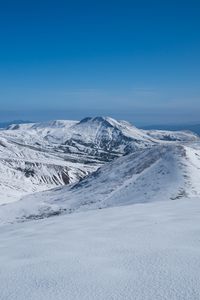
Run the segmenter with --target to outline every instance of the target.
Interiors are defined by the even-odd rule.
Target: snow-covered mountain
[[[157,145],[173,142],[187,143],[193,141],[198,141],[199,139],[195,134],[188,132],[174,132],[146,131],[138,129],[127,122],[123,121],[118,121],[108,117],[96,117],[94,118],[86,118],[80,121],[70,121],[60,120],[42,123],[15,124],[11,125],[5,130],[0,130],[0,203],[12,202],[19,199],[23,195],[39,191],[47,190],[59,185],[64,185],[77,182],[89,174],[97,170],[100,166],[117,158],[131,153]]]
[[[24,194],[49,189],[58,185],[62,185],[77,181],[89,173],[95,170],[100,165],[97,163],[92,165],[77,162],[75,163],[64,158],[66,157],[44,145],[41,147],[36,144],[34,146],[28,143],[26,139],[20,142],[17,135],[16,139],[8,137],[6,138],[2,136],[0,138],[0,203],[11,202],[17,200]],[[27,133],[28,137],[30,137],[29,132],[28,130]],[[19,139],[20,137],[20,131],[19,133]]]
[[[27,196],[15,203],[9,205],[5,205],[0,211],[0,222],[16,220],[16,216],[19,220],[41,218],[62,213],[69,213],[94,209],[98,209],[115,206],[157,201],[166,200],[174,200],[189,197],[195,197],[200,195],[200,188],[199,184],[200,178],[200,151],[191,147],[174,144],[167,144],[163,145],[157,145],[153,147],[136,151],[130,154],[117,159],[103,166],[96,171],[77,183],[66,187],[61,187],[48,191]]]
[[[95,118],[76,122],[59,121],[43,124],[34,124],[11,126],[8,130],[0,131],[0,195],[10,196],[10,202],[17,196],[35,191],[32,195],[24,195],[20,201],[0,205],[0,255],[1,299],[127,299],[155,299],[199,299],[199,261],[200,246],[199,242],[200,176],[200,140],[191,133],[142,131],[126,123],[108,119]],[[41,192],[35,192],[56,186],[56,188]],[[43,220],[32,221],[39,218]]]

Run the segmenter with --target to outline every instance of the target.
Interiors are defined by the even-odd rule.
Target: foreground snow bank
[[[200,211],[200,199],[185,199],[111,208],[55,217],[47,219],[17,224],[5,225],[0,227],[0,278],[1,286],[0,299],[18,300],[37,299],[43,300],[84,299],[116,299],[159,300],[168,299],[173,300],[200,299],[199,279],[200,275],[200,223],[199,219]]]

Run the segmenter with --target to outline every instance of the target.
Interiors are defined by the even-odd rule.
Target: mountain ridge
[[[199,140],[196,135],[191,133],[177,132],[143,131],[124,121],[115,120],[109,117],[88,117],[80,121],[57,120],[41,123],[32,123],[17,125],[12,125],[4,130],[0,130],[0,168],[1,172],[0,179],[0,203],[4,203],[17,200],[26,194],[49,189],[61,185],[75,183],[82,179],[89,174],[95,171],[101,166],[118,158],[133,152],[169,142],[187,143],[194,142]]]
[[[25,196],[17,202],[5,205],[0,210],[0,223],[24,221],[49,217],[61,214],[69,214],[84,211],[119,206],[138,204],[159,201],[181,200],[183,198],[194,198],[200,196],[200,189],[199,185],[200,175],[200,148],[196,149],[186,146],[178,144],[163,144],[140,150],[117,159],[104,165],[78,182],[64,187],[60,187],[47,191],[40,192]]]

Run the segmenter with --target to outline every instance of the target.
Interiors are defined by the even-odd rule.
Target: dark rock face
[[[87,117],[83,119],[78,123],[81,124],[85,123],[91,120],[93,119],[91,117]]]
[[[16,170],[24,174],[26,178],[28,178],[32,177],[32,179],[36,182],[43,184],[65,185],[66,185],[70,183],[70,178],[68,174],[68,170],[69,171],[67,167],[57,166],[49,164],[50,165],[46,165],[46,170],[49,170],[48,174],[42,174],[44,173],[40,171],[45,166],[41,163],[32,163],[26,162],[24,166],[25,167],[17,167]]]
[[[69,184],[69,176],[66,171],[62,171],[61,174],[62,179],[64,183],[65,184]]]
[[[19,167],[15,169],[17,169],[17,170],[23,173],[24,173],[24,174],[27,178],[30,177],[34,177],[35,173],[35,171],[33,169],[25,168],[24,169],[20,167]]]

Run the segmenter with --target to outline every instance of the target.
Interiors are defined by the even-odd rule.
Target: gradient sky
[[[0,1],[0,121],[15,119],[43,120],[54,119],[79,119],[86,116],[99,115],[109,115],[117,118],[130,120],[137,125],[163,123],[191,123],[200,122],[200,1],[160,1],[133,1],[120,0],[66,1],[45,1],[41,0],[11,1]]]

